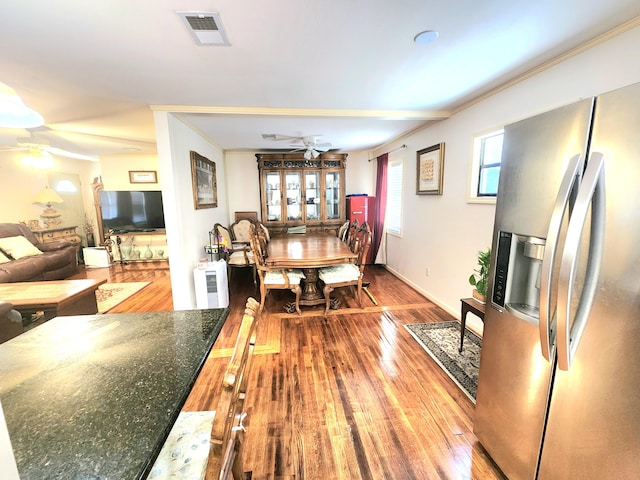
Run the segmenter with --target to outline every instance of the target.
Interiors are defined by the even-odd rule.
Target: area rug
[[[480,361],[481,339],[477,335],[467,329],[465,331],[464,347],[462,353],[458,351],[460,343],[460,322],[445,322],[414,324],[404,325],[407,330],[474,403],[477,389],[479,365]]]
[[[131,296],[149,284],[151,282],[130,282],[128,283],[107,283],[100,286],[96,292],[96,297],[98,305],[98,312],[103,314]]]

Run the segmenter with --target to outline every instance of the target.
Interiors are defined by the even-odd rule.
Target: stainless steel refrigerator
[[[474,432],[492,458],[510,479],[631,479],[640,476],[640,84],[635,84],[506,126],[495,219],[491,269],[480,366]]]

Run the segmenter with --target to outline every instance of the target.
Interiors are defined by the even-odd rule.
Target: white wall
[[[33,204],[33,199],[44,186],[49,186],[49,171],[78,174],[81,182],[83,208],[85,212],[95,218],[93,204],[93,195],[90,185],[92,181],[100,172],[100,164],[96,162],[77,160],[59,156],[54,156],[54,167],[50,169],[37,169],[23,165],[21,161],[26,152],[16,151],[0,152],[0,222],[7,223],[16,223],[33,219],[38,219],[43,210],[41,206]],[[77,233],[84,235],[83,229],[78,225]],[[65,227],[64,220],[64,216],[61,221]]]
[[[391,153],[390,159],[402,158],[404,162],[403,234],[401,238],[389,235],[387,239],[388,267],[454,315],[459,316],[459,299],[471,295],[471,287],[466,281],[476,265],[476,252],[490,246],[493,227],[494,205],[467,203],[467,181],[471,158],[473,136],[492,128],[501,126],[580,99],[640,81],[640,57],[635,53],[640,42],[640,26],[574,57],[573,57],[469,107],[448,119],[401,139],[409,148]],[[442,196],[419,196],[415,194],[416,172],[415,151],[445,141],[444,187]],[[376,156],[389,150],[381,149],[373,153]]]
[[[346,165],[346,183],[345,187],[346,195],[353,194],[366,194],[371,196],[375,196],[375,183],[377,163],[375,160],[369,162],[368,159],[373,157],[366,152],[349,152]]]
[[[258,165],[255,155],[256,152],[240,151],[230,151],[225,153],[225,160],[227,175],[226,179],[228,188],[229,208],[229,216],[227,226],[235,221],[234,211],[256,211],[259,219],[261,215],[260,202],[260,187]]]
[[[174,309],[179,310],[196,308],[193,275],[193,270],[200,258],[206,258],[203,248],[208,242],[208,233],[213,227],[215,223],[228,224],[229,212],[226,176],[227,172],[221,149],[205,139],[194,130],[172,115],[162,112],[154,112],[154,118],[158,148],[158,164],[163,196]],[[190,151],[194,151],[216,163],[218,208],[194,209],[190,159]]]
[[[100,157],[100,165],[104,188],[104,190],[160,190],[160,186],[162,182],[161,176],[158,172],[158,159],[156,155],[138,155],[123,154],[119,155],[108,155]],[[158,183],[130,183],[129,171],[156,171],[158,179]]]

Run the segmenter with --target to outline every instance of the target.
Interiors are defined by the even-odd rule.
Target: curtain
[[[372,245],[371,244],[372,254],[371,258],[375,259],[378,253],[383,235],[386,211],[387,193],[387,176],[388,154],[386,153],[377,157],[376,193],[377,207],[373,228]]]

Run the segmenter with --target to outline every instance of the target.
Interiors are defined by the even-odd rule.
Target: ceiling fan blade
[[[278,141],[288,140],[293,141],[301,141],[303,137],[285,135],[279,134],[262,134],[263,139],[267,140]]]
[[[25,138],[17,138],[17,146],[25,150],[36,149],[41,151],[45,151],[49,154],[53,155],[62,156],[69,158],[81,160],[96,161],[100,159],[96,156],[90,155],[61,148],[50,145],[50,141],[40,133],[32,131],[30,131],[30,136]]]
[[[94,161],[98,161],[99,159],[98,157],[72,152],[55,147],[47,146],[43,146],[42,149],[45,150],[53,155],[57,155],[62,156],[69,158],[81,160]]]

